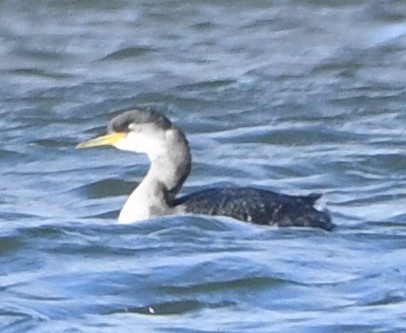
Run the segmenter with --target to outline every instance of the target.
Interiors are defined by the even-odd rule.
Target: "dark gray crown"
[[[146,124],[150,123],[154,124],[158,127],[165,130],[171,128],[172,124],[170,120],[161,114],[155,111],[148,109],[133,109],[120,114],[113,118],[109,123],[107,128],[108,132],[130,132],[129,125],[133,123],[136,124]]]

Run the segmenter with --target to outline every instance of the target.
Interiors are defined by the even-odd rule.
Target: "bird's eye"
[[[137,131],[139,128],[140,127],[133,123],[130,123],[127,128],[128,128],[128,131]]]

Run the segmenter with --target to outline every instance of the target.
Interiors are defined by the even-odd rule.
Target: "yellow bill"
[[[115,132],[105,135],[101,136],[85,141],[79,143],[75,148],[77,149],[94,147],[108,145],[113,145],[126,135],[126,133],[122,132]]]

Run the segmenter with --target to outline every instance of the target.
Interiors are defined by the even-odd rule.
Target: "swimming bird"
[[[79,143],[76,148],[86,148],[107,145],[112,145],[119,149],[147,155],[150,161],[150,167],[145,177],[128,198],[121,211],[118,219],[119,223],[130,223],[158,216],[190,213],[194,214],[224,216],[247,222],[263,225],[310,227],[316,227],[331,231],[334,226],[328,213],[314,208],[314,204],[321,195],[311,194],[307,196],[295,196],[277,193],[269,190],[253,187],[240,187],[208,188],[188,195],[178,196],[182,186],[191,171],[191,154],[188,142],[183,132],[165,116],[150,109],[134,109],[123,112],[112,119],[107,126],[107,134]]]

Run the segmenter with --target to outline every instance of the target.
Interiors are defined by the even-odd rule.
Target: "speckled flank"
[[[228,216],[243,221],[264,225],[292,226],[305,227],[317,227],[331,231],[334,227],[328,213],[316,210],[313,206],[314,202],[319,196],[313,194],[307,197],[298,197],[285,195],[262,189],[241,187],[242,188],[216,188],[208,189],[185,196],[177,199],[176,204],[186,212],[200,214]]]

